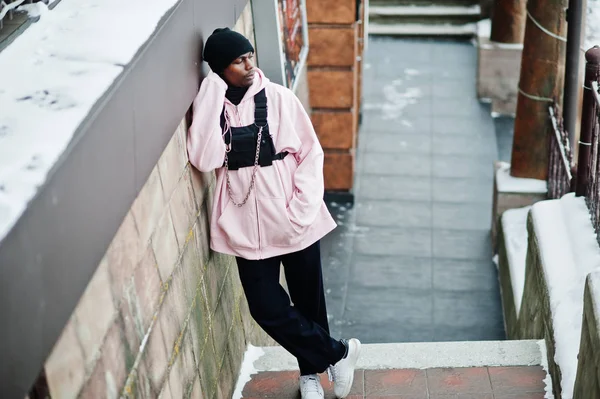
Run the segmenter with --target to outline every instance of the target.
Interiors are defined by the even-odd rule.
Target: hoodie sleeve
[[[294,193],[289,203],[288,210],[290,220],[301,229],[309,227],[315,220],[323,204],[324,186],[323,172],[324,154],[310,119],[298,98],[290,91],[291,100],[287,100],[290,114],[291,123],[301,143],[300,149],[294,155],[298,163],[298,167],[294,174]]]
[[[225,95],[227,87],[225,83],[213,78],[211,71],[202,83],[199,91],[193,103],[193,120],[188,132],[187,148],[190,163],[199,170],[203,172],[209,172],[222,166],[225,158],[226,148],[222,135],[222,131],[220,125],[220,117],[225,99]]]

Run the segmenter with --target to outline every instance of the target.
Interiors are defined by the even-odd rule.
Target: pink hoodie
[[[193,104],[193,121],[188,133],[187,147],[190,163],[199,170],[205,172],[216,170],[217,181],[211,219],[211,248],[218,252],[233,255],[252,260],[268,258],[301,250],[309,246],[334,229],[336,225],[324,202],[323,162],[324,154],[309,118],[297,97],[287,88],[270,82],[257,68],[254,81],[239,105],[235,106],[224,97],[228,85],[217,74],[210,72],[203,82]],[[224,103],[232,126],[245,126],[254,123],[254,95],[266,87],[269,131],[272,136],[276,152],[288,151],[289,155],[282,160],[274,161],[272,167],[259,167],[254,188],[246,204],[241,207],[235,206],[229,199],[223,165],[226,149],[220,125],[220,116]],[[236,202],[241,202],[247,192],[251,179],[253,166],[229,172],[233,194]]]

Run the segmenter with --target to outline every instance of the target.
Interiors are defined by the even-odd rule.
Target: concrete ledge
[[[533,179],[528,179],[516,178],[509,176],[510,164],[497,161],[494,165],[493,207],[492,214],[492,224],[491,231],[493,252],[497,253],[499,219],[506,210],[525,207],[540,201],[547,199],[547,190],[545,186],[545,182]]]
[[[361,356],[357,368],[362,369],[388,369],[464,367],[504,366],[522,366],[545,365],[545,356],[541,347],[544,341],[528,340],[522,341],[500,341],[420,343],[363,344]],[[296,359],[281,347],[262,347],[262,354],[254,363],[254,367],[257,372],[266,371],[298,370]]]
[[[520,44],[508,44],[492,42],[489,38],[489,27],[486,33],[480,23],[478,41],[478,60],[477,91],[479,99],[486,98],[492,100],[492,112],[504,115],[514,115],[516,111],[518,92],[518,84],[520,76],[520,66],[523,46]]]

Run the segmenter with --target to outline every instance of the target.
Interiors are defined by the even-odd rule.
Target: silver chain
[[[225,157],[226,179],[227,188],[229,197],[232,203],[237,207],[241,207],[246,204],[247,200],[248,200],[252,190],[254,188],[256,175],[259,165],[260,146],[262,138],[262,134],[263,126],[259,127],[254,166],[250,183],[248,190],[242,202],[238,203],[234,200],[231,185],[229,174],[228,161],[228,151],[226,152]],[[230,147],[233,143],[232,141],[234,137],[230,136]]]

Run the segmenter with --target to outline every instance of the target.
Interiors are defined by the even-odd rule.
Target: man
[[[205,43],[204,56],[212,71],[204,80],[194,103],[194,114],[188,137],[189,160],[200,171],[216,171],[217,181],[211,219],[211,248],[215,251],[236,256],[239,274],[252,316],[269,335],[298,359],[300,371],[300,390],[303,399],[321,399],[325,396],[317,374],[328,370],[338,399],[349,395],[361,345],[357,339],[334,340],[329,332],[322,277],[319,240],[336,226],[323,201],[323,152],[308,116],[294,93],[282,86],[270,82],[254,64],[254,50],[250,42],[239,33],[224,28],[215,30]],[[280,264],[283,264],[293,307],[287,294],[279,283]]]

